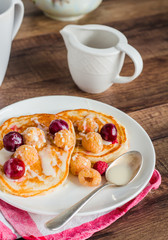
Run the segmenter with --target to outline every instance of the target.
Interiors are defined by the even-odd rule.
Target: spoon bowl
[[[63,226],[81,209],[95,194],[99,192],[104,188],[108,186],[122,186],[127,184],[134,180],[135,178],[138,174],[141,168],[143,160],[141,153],[140,153],[136,151],[131,151],[122,155],[112,162],[109,166],[106,171],[105,177],[107,181],[102,185],[95,189],[85,197],[71,207],[65,210],[54,218],[47,222],[45,225],[48,229],[53,230],[59,229],[59,228]]]
[[[142,156],[140,152],[135,151],[131,151],[122,155],[116,159],[116,160],[111,163],[106,171],[105,175],[106,179],[108,182],[113,184],[119,186],[125,185],[132,181],[138,173],[139,172],[142,165]]]

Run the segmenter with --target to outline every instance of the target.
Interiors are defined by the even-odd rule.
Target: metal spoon
[[[47,222],[46,222],[45,226],[49,229],[51,230],[55,230],[63,226],[81,209],[93,196],[104,188],[110,185],[113,186],[122,186],[127,184],[133,180],[138,173],[141,167],[142,163],[142,156],[139,152],[135,151],[131,151],[124,154],[119,157],[113,162],[111,163],[106,171],[105,177],[106,177],[107,182],[94,190],[85,197],[75,204],[69,208],[65,210],[54,218]]]

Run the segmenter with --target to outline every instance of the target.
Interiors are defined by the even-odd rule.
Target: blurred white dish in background
[[[102,0],[32,0],[35,4],[38,7],[43,11],[45,15],[53,19],[63,21],[74,21],[79,19],[85,15],[86,14],[94,10],[101,4]]]
[[[8,64],[11,48],[12,41],[17,33],[19,29],[23,19],[24,12],[24,8],[23,4],[21,0],[0,0],[0,87],[2,83],[5,75]]]

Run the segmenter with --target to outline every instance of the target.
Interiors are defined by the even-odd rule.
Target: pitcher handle
[[[13,0],[14,8],[14,18],[13,29],[12,36],[12,40],[14,39],[21,25],[23,19],[24,11],[24,6],[21,0]]]
[[[125,53],[130,57],[133,62],[135,67],[134,74],[132,76],[128,76],[128,77],[118,75],[114,81],[112,82],[117,83],[125,83],[130,82],[140,75],[140,74],[142,71],[143,67],[143,63],[142,58],[138,51],[135,48],[128,44],[120,43],[115,47],[120,51],[121,51]]]

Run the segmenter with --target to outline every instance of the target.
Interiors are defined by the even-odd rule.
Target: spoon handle
[[[97,188],[90,193],[85,197],[75,204],[69,208],[65,210],[54,218],[49,221],[45,224],[46,227],[51,230],[55,230],[63,226],[79,211],[94,195],[100,191],[105,187],[113,184],[106,182],[106,183]]]

